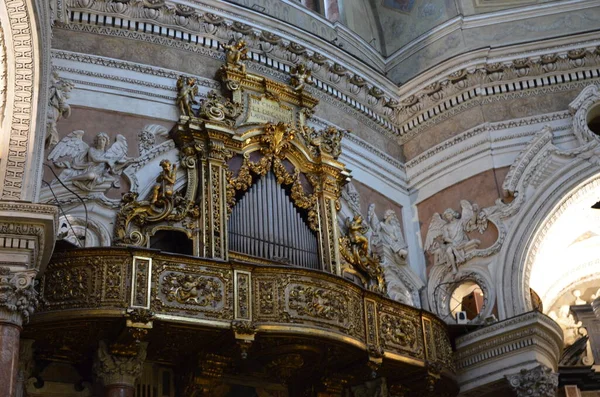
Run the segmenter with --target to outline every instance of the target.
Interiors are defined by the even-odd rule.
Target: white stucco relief
[[[424,285],[418,276],[408,264],[408,246],[405,241],[398,217],[394,210],[388,208],[384,213],[383,219],[379,219],[375,212],[375,204],[371,203],[367,215],[368,236],[371,251],[375,253],[380,257],[386,280],[388,296],[393,299],[412,306],[421,307],[419,291]],[[343,229],[347,226],[341,221],[360,213],[360,195],[352,183],[348,183],[342,191],[341,208],[338,218],[340,222],[339,226]]]

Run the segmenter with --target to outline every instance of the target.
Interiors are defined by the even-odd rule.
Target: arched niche
[[[586,232],[587,222],[593,217],[597,217],[600,226],[600,214],[596,215],[590,207],[600,200],[600,171],[597,166],[581,160],[574,160],[571,164],[562,168],[531,197],[526,202],[512,221],[513,225],[497,261],[497,276],[501,283],[498,292],[498,311],[501,318],[509,318],[533,309],[530,288],[540,296],[544,308],[548,309],[552,304],[553,296],[581,278],[600,272],[600,265],[595,266],[583,258],[568,260],[568,255],[572,253],[572,244]],[[575,225],[576,219],[584,223],[579,226]]]

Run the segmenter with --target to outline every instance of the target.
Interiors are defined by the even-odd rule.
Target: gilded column
[[[147,343],[138,343],[136,351],[132,354],[128,351],[125,353],[112,349],[103,341],[101,340],[94,363],[94,371],[97,378],[104,385],[105,397],[134,397],[134,388],[136,380],[141,374],[147,351]]]
[[[553,372],[551,369],[543,365],[540,365],[531,369],[522,369],[519,373],[505,376],[509,384],[516,397],[527,397],[531,396],[540,397],[554,397],[557,395],[558,379],[558,374]]]
[[[202,162],[203,174],[203,214],[205,222],[204,232],[205,234],[204,239],[205,243],[204,252],[204,257],[227,260],[227,225],[226,218],[227,214],[226,199],[226,187],[227,183],[226,174],[226,160],[229,152],[225,147],[223,142],[218,140],[210,140],[208,147],[208,157]]]
[[[330,175],[324,174],[321,181],[322,185],[318,192],[319,196],[319,213],[321,229],[321,245],[322,259],[324,266],[324,270],[334,274],[341,275],[339,241],[339,230],[337,226],[337,203],[339,192],[339,188],[337,180],[334,176]]]

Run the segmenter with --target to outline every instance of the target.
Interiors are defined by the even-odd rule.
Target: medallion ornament
[[[299,315],[313,317],[331,321],[336,321],[340,323],[346,322],[348,318],[348,310],[345,297],[338,292],[310,286],[303,286],[297,285],[292,288],[289,293],[289,308],[295,310]]]

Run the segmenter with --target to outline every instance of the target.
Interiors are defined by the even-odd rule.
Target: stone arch
[[[497,266],[496,273],[499,288],[497,293],[498,311],[500,319],[509,318],[523,313],[532,310],[531,299],[529,289],[532,266],[535,259],[536,251],[546,231],[563,211],[565,205],[590,189],[600,189],[600,175],[598,167],[584,160],[576,159],[564,166],[558,171],[531,196],[526,201],[511,221],[513,226],[507,236],[496,262]]]
[[[0,3],[0,73],[3,77],[0,81],[0,90],[5,93],[0,101],[0,158],[4,161],[0,163],[0,199],[36,201],[39,193],[42,174],[41,170],[43,158],[48,81],[50,68],[50,30],[51,18],[48,0],[7,0]]]

